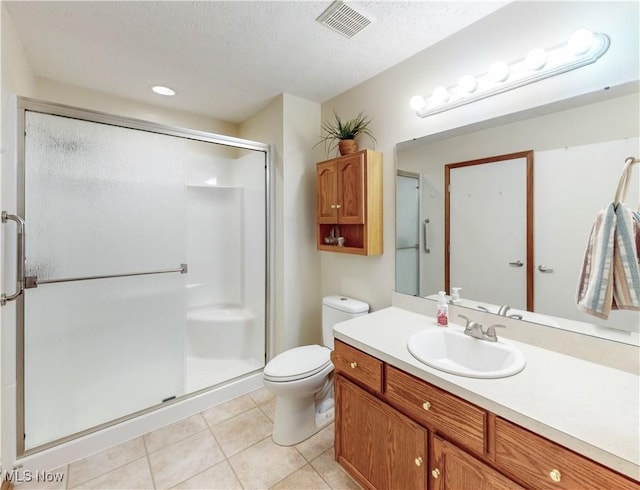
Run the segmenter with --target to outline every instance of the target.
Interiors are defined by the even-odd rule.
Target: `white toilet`
[[[330,359],[330,354],[334,347],[333,326],[340,322],[367,314],[369,309],[369,304],[342,296],[328,296],[323,298],[322,317],[322,345],[310,345],[294,348],[277,355],[264,367],[263,380],[265,388],[276,395],[276,412],[273,433],[273,440],[276,444],[287,446],[296,444],[306,439],[333,421],[334,417],[333,382],[333,365]]]

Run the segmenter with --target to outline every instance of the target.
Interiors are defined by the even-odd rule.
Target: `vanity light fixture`
[[[529,51],[524,58],[510,63],[500,60],[493,63],[486,73],[474,76],[467,74],[462,77],[456,86],[444,87],[438,86],[428,98],[418,95],[411,98],[410,105],[419,117],[423,118],[520,87],[594,63],[609,49],[610,38],[604,33],[594,33],[586,29],[580,29],[572,34],[567,42],[548,49],[536,48]]]
[[[165,96],[172,96],[176,94],[175,90],[165,86],[156,85],[151,87],[151,90],[157,94]]]

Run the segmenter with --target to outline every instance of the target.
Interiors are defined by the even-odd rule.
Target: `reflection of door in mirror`
[[[532,264],[529,258],[532,253],[532,207],[530,187],[533,168],[533,153],[529,151],[446,165],[445,172],[445,213],[445,289],[450,291],[450,286],[463,286],[466,296],[488,303],[507,304],[513,308],[533,310]]]
[[[420,254],[419,250],[420,238],[420,178],[419,174],[398,171],[396,182],[396,207],[398,219],[396,225],[396,290],[405,294],[420,295],[420,262]]]

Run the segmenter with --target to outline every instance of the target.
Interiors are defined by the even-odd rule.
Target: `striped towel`
[[[599,212],[591,231],[578,286],[577,299],[578,309],[601,318],[607,318],[611,309],[613,296],[613,280],[612,282],[614,239],[616,217],[614,203]]]
[[[614,237],[613,297],[613,308],[640,311],[640,213],[621,203],[616,206],[616,227]]]
[[[608,318],[611,309],[619,309],[640,310],[640,214],[621,203],[611,203],[598,214],[592,229],[584,259],[577,292],[577,305],[579,310],[603,319]]]

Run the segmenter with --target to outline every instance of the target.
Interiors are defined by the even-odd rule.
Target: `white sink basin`
[[[411,354],[420,361],[429,366],[448,373],[475,378],[501,378],[516,374],[524,368],[526,363],[524,356],[520,350],[514,346],[503,341],[491,342],[473,338],[459,331],[448,328],[439,327],[423,330],[413,335],[409,340],[407,346]]]

